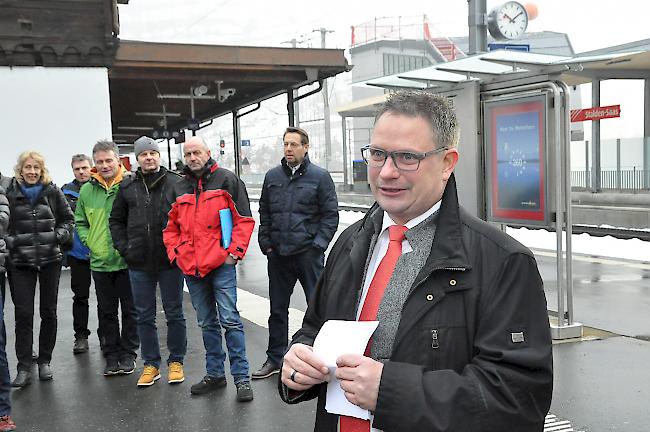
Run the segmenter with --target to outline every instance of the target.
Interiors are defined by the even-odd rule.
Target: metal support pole
[[[616,187],[619,191],[622,187],[621,182],[621,148],[621,142],[620,138],[617,138],[616,141]]]
[[[469,50],[468,54],[472,55],[487,51],[487,11],[486,0],[468,0],[468,17],[469,39]]]
[[[240,155],[241,151],[240,144],[240,123],[238,114],[238,110],[232,111],[233,125],[234,152],[235,175],[239,178],[241,178],[241,164]]]
[[[324,167],[327,171],[329,168],[331,157],[331,133],[330,110],[328,87],[328,81],[326,78],[323,82],[323,89],[322,93],[323,99],[323,104],[324,126],[325,132],[324,155]],[[324,28],[320,28],[321,38],[321,48],[326,49],[326,35],[329,31]]]
[[[585,140],[585,187],[586,189],[590,189],[590,179],[589,160],[589,148],[590,148],[588,140]]]
[[[646,79],[644,82],[644,127],[643,156],[643,188],[650,189],[650,79]]]
[[[348,149],[347,136],[346,117],[341,115],[342,133],[342,142],[343,164],[343,185],[344,191],[348,191]]]
[[[563,198],[564,194],[562,182],[564,164],[563,163],[562,136],[561,130],[562,122],[562,100],[558,88],[554,86],[553,92],[555,121],[554,147],[555,159],[554,176],[555,174],[556,214],[555,226],[556,236],[556,273],[557,285],[558,327],[563,327],[565,324],[565,299],[564,295],[565,291],[563,252],[563,240],[564,210],[565,206]]]
[[[167,143],[168,162],[168,169],[171,170],[172,168],[171,156],[171,152],[170,139],[168,138],[166,139]]]
[[[290,127],[294,127],[295,125],[294,103],[294,97],[293,92],[294,91],[291,90],[287,91],[287,97],[288,101],[287,105],[288,117],[288,122]]]
[[[557,84],[563,91],[564,99],[563,109],[561,114],[563,121],[564,142],[560,142],[560,148],[564,150],[565,203],[566,229],[566,287],[567,309],[567,324],[568,330],[565,330],[565,337],[582,337],[582,325],[574,322],[573,303],[572,255],[572,206],[571,195],[572,191],[570,177],[571,162],[569,142],[570,144],[570,89],[564,82],[558,81]]]
[[[600,120],[594,120],[592,123],[592,183],[591,181],[592,188],[592,192],[596,193],[601,191],[601,172],[600,149]],[[592,83],[592,107],[596,107],[600,106],[600,80],[594,80]]]

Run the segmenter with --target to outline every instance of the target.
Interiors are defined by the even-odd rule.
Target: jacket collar
[[[186,164],[183,169],[183,172],[188,179],[195,181],[202,179],[207,179],[212,173],[216,171],[219,167],[215,160],[210,157],[202,169],[202,170],[198,176],[189,168]]]
[[[119,165],[117,173],[110,183],[107,183],[102,176],[98,172],[96,167],[91,168],[91,180],[94,180],[96,184],[100,185],[104,189],[108,190],[117,185],[121,183],[127,171],[123,165]]]
[[[442,269],[469,269],[470,265],[467,252],[462,237],[462,224],[460,218],[460,211],[454,174],[452,173],[443,192],[442,202],[436,222],[436,230],[431,252],[427,260],[426,267],[432,271]],[[355,237],[355,243],[358,243],[359,237],[370,238],[381,231],[383,216],[383,211],[376,202],[368,211]]]
[[[282,168],[286,175],[290,178],[294,176],[300,175],[306,171],[308,167],[311,163],[307,152],[300,166],[296,172],[292,175],[292,169],[288,164],[284,156],[281,160],[281,164]]]

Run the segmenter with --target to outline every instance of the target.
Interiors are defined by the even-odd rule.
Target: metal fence
[[[633,168],[628,170],[601,170],[600,181],[601,189],[617,190],[629,192],[644,191],[650,191],[650,170],[646,170]],[[591,172],[586,170],[571,171],[571,184],[573,188],[591,188]]]

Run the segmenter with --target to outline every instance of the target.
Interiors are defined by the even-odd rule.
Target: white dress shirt
[[[388,228],[393,225],[397,225],[385,211],[384,213],[381,232],[376,242],[364,281],[362,294],[360,303],[357,311],[356,318],[358,321],[370,285],[376,271],[387,252],[390,239],[389,240]],[[440,208],[441,204],[441,199],[430,208],[430,209],[409,221],[404,225],[410,230],[425,220]],[[405,238],[402,243],[402,254],[413,251],[407,239]],[[381,430],[371,427],[371,432],[382,432]],[[371,414],[370,422],[371,424],[375,416]]]

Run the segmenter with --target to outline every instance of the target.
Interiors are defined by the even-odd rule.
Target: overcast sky
[[[313,31],[321,27],[334,31],[327,35],[327,47],[347,49],[350,44],[350,26],[371,22],[376,18],[402,16],[402,22],[421,23],[421,15],[426,15],[434,33],[451,37],[467,35],[468,4],[466,0],[349,0],[309,1],[285,0],[266,1],[258,0],[131,0],[129,4],[120,6],[121,38],[150,41],[236,45],[287,46],[293,37],[302,42],[301,47],[320,47],[320,34]],[[529,24],[528,32],[551,31],[567,33],[576,53],[650,38],[650,27],[647,22],[650,15],[650,0],[536,0],[540,15]],[[643,135],[643,114],[642,82],[603,82],[600,105],[621,104],[622,117],[601,123],[602,138],[638,137]],[[583,106],[590,106],[589,88],[587,84],[583,98]],[[488,11],[506,0],[487,0]],[[333,106],[347,101],[334,99],[338,96],[336,91],[331,94]],[[586,137],[590,136],[590,124],[585,124]]]
[[[350,26],[370,21],[376,17],[403,16],[407,20],[426,14],[434,27],[445,36],[462,36],[467,34],[467,0],[397,0],[353,1],[347,0],[313,1],[281,0],[272,1],[248,0],[131,0],[129,4],[120,6],[121,38],[169,42],[279,46],[290,39],[306,40],[305,46],[320,46],[320,39],[313,30],[322,27],[335,31],[328,36],[328,47],[348,48],[350,38]],[[650,27],[647,22],[650,12],[650,0],[538,0],[539,17],[529,23],[529,31],[554,31],[568,33],[576,52],[580,52],[646,38],[650,38]],[[487,0],[488,11],[503,1]]]

